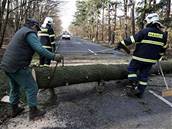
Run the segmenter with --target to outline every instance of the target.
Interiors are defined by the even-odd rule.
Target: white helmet
[[[159,21],[159,15],[156,13],[150,13],[152,14],[148,14],[145,19],[147,23],[146,22],[147,25],[151,23],[153,24],[156,23],[157,23],[161,26],[159,27],[164,27]]]
[[[46,27],[47,23],[48,24],[52,25],[53,23],[53,19],[50,17],[46,17],[44,20],[43,25],[42,23],[42,27]]]

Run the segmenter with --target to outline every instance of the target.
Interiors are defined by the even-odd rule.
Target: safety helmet
[[[43,25],[42,23],[42,27],[46,27],[47,23],[48,24],[52,25],[53,23],[53,19],[50,17],[46,17],[44,20]]]
[[[152,14],[148,14],[145,19],[146,23],[146,25],[151,24],[151,23],[154,24],[156,23],[160,25],[160,27],[164,28],[162,27],[165,27],[159,22],[160,18],[159,20],[159,15],[156,13],[150,13]]]

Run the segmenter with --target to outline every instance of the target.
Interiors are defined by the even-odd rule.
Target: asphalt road
[[[66,55],[70,55],[81,54],[81,55],[90,54],[94,55],[99,54],[113,54],[117,57],[120,57],[126,55],[126,54],[119,51],[115,51],[111,48],[105,47],[99,44],[94,43],[87,40],[81,39],[77,37],[72,37],[71,40],[62,40],[62,39],[58,42],[58,46],[57,51],[62,54]]]
[[[16,118],[11,119],[2,125],[0,128],[5,129],[172,129],[172,97],[166,97],[162,98],[161,91],[165,88],[163,80],[161,76],[157,75],[152,75],[148,82],[149,84],[142,99],[132,98],[125,96],[125,84],[126,80],[123,80],[106,82],[104,92],[101,94],[97,94],[95,88],[98,84],[96,82],[92,83],[79,84],[70,86],[61,87],[56,89],[57,100],[53,102],[53,105],[47,105],[43,106],[48,112],[42,120],[28,122],[27,117],[27,112],[24,113]],[[70,40],[60,40],[59,43],[58,52],[67,56],[74,57],[72,56],[80,55],[80,57],[88,57],[89,49],[95,52],[107,49],[106,47],[77,38],[73,38]],[[126,57],[126,55],[120,52],[116,52],[112,51],[114,52],[110,54],[103,54],[100,56],[106,55],[106,61],[109,58],[114,58],[114,60]],[[38,95],[39,102],[44,103],[48,100],[49,93],[47,91],[43,91]],[[172,87],[172,75],[166,75],[167,83]],[[99,55],[93,54],[93,59]]]

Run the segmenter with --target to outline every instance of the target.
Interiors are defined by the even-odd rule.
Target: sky
[[[74,16],[76,9],[76,5],[75,7],[76,0],[60,0],[63,1],[59,6],[60,14],[59,13],[60,17],[60,18],[62,22],[62,27],[64,31],[68,31],[68,28],[70,24],[73,20],[73,16]]]

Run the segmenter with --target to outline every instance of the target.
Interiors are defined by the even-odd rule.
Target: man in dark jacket
[[[49,59],[56,60],[54,61],[60,62],[63,58],[62,56],[58,54],[54,54],[48,51],[44,48],[42,46],[38,37],[37,36],[37,32],[40,28],[39,29],[39,24],[36,20],[32,19],[27,19],[27,20],[24,26],[16,32],[8,46],[3,56],[1,63],[1,67],[5,72],[9,79],[10,93],[10,101],[12,108],[12,117],[14,117],[21,113],[24,109],[18,106],[20,97],[19,98],[20,92],[20,86],[21,88],[22,86],[25,91],[27,99],[27,103],[29,107],[29,118],[30,120],[34,120],[36,118],[43,116],[45,113],[45,111],[42,111],[37,108],[37,94],[38,88],[37,84],[33,78],[29,66],[31,62],[34,52],[37,52],[38,54],[43,56]]]
[[[38,35],[42,44],[42,46],[48,50],[48,51],[56,53],[55,52],[56,47],[55,44],[55,34],[52,26],[53,22],[53,19],[50,17],[46,17],[44,20],[43,25],[42,23],[41,29],[38,33]],[[49,59],[44,56],[40,56],[40,65],[48,65],[48,67],[51,63],[51,59]],[[50,93],[50,101],[55,101],[56,99],[56,97],[55,90],[52,88],[49,89]]]
[[[131,44],[135,44],[135,49],[133,53],[132,59],[128,67],[128,74],[129,86],[131,86],[127,94],[129,96],[141,98],[142,97],[144,92],[147,85],[148,77],[153,64],[160,60],[161,57],[165,51],[167,47],[166,43],[167,41],[167,32],[163,32],[162,29],[164,27],[159,21],[159,16],[155,13],[151,13],[145,19],[147,23],[145,28],[137,33],[136,35],[132,36],[129,37],[125,39],[118,44],[117,49],[122,49],[120,48],[127,50],[126,48],[128,48],[126,46]]]
[[[41,29],[38,33],[38,35],[42,44],[42,46],[51,52],[55,52],[55,34],[53,28],[52,29],[53,19],[50,17],[46,17],[43,24],[42,23]],[[40,65],[50,65],[51,61],[51,60],[43,56],[40,56]]]

